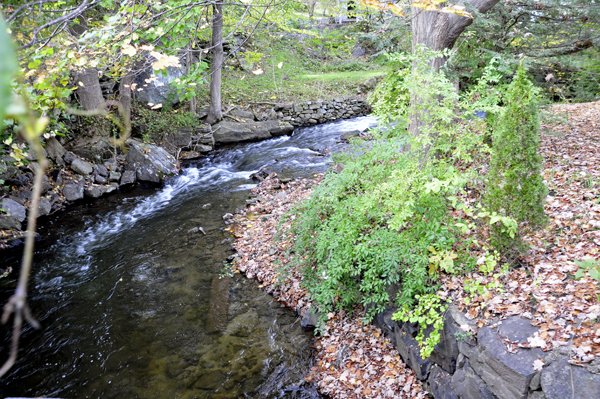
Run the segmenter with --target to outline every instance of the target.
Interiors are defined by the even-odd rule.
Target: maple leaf
[[[536,359],[533,363],[533,367],[534,371],[539,371],[543,369],[544,363],[543,359]]]

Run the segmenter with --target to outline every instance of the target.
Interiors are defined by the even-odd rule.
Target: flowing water
[[[69,212],[42,220],[39,230],[43,239],[37,243],[34,270],[31,280],[29,302],[33,315],[41,324],[41,330],[24,329],[18,363],[0,381],[0,396],[75,398],[198,398],[279,397],[310,398],[318,396],[314,388],[302,383],[311,363],[311,333],[303,331],[295,313],[279,304],[257,288],[257,284],[242,277],[220,278],[226,258],[232,254],[232,238],[225,230],[222,215],[242,206],[254,184],[248,176],[264,167],[284,177],[308,176],[325,170],[330,159],[318,151],[340,149],[339,138],[341,133],[374,125],[374,118],[363,117],[309,128],[297,129],[293,135],[219,150],[199,161],[186,165],[181,173],[160,189],[136,189],[129,192],[118,192],[102,200],[70,207]],[[9,329],[3,328],[0,332],[0,362],[8,353]],[[1,253],[3,264],[18,267],[18,251]],[[4,304],[14,287],[14,281],[3,279],[0,298]],[[200,226],[206,234],[193,231]]]

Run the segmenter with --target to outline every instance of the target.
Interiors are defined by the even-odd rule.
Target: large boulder
[[[136,100],[141,103],[160,104],[176,104],[179,100],[176,89],[169,84],[173,81],[185,75],[185,68],[168,67],[166,76],[161,73],[156,75],[152,68],[148,68],[137,75],[134,82],[136,87],[134,88],[135,92]]]
[[[0,205],[0,209],[1,207],[7,215],[11,216],[16,217],[19,222],[23,222],[26,217],[26,207],[13,200],[5,197]]]
[[[251,122],[245,123],[240,123],[223,121],[213,126],[213,136],[216,144],[228,144],[249,141],[255,141],[267,139],[274,137],[292,133],[294,128],[289,123],[276,121]]]
[[[536,372],[533,367],[536,360],[546,358],[545,352],[538,348],[529,349],[519,348],[513,354],[507,351],[502,339],[507,339],[513,342],[528,343],[527,338],[533,337],[538,328],[531,325],[531,321],[514,316],[503,321],[499,328],[483,327],[478,332],[478,361],[481,365],[481,376],[493,394],[504,399],[527,399],[530,383]]]
[[[544,368],[541,377],[541,384],[544,393],[547,399],[586,398],[600,398],[600,377],[579,366],[571,364],[565,359],[559,359],[554,361],[548,366]]]
[[[177,160],[164,149],[154,145],[146,144],[133,140],[127,140],[128,155],[126,159],[128,167],[136,170],[136,177],[138,181],[157,183],[161,183],[164,179],[172,176],[178,174],[179,170],[179,164]]]

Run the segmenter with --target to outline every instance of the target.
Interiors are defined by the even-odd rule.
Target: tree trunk
[[[119,88],[119,102],[123,105],[124,111],[123,118],[130,120],[131,115],[132,99],[132,94],[131,85],[133,80],[131,75],[126,75],[121,78]]]
[[[189,76],[191,72],[192,68],[191,67],[193,58],[192,55],[192,47],[191,42],[189,46],[188,45],[188,50],[186,58],[186,75]],[[189,101],[189,110],[191,114],[196,114],[196,107],[197,101],[196,96],[193,96]]]
[[[221,70],[223,62],[223,42],[222,38],[223,22],[223,16],[222,12],[223,4],[217,0],[213,5],[212,43],[213,48],[212,51],[213,57],[211,63],[210,101],[209,113],[207,117],[207,123],[212,124],[222,120],[221,99]]]
[[[84,69],[83,71],[75,73],[74,78],[75,83],[78,88],[77,92],[80,104],[84,110],[96,110],[104,105],[104,100],[99,82],[98,73],[97,69]]]
[[[472,22],[470,18],[453,14],[442,13],[437,11],[426,11],[420,8],[412,7],[411,11],[412,15],[412,49],[414,53],[419,45],[434,51],[439,51],[453,48],[458,38]],[[422,101],[418,96],[411,96],[411,108],[410,123],[408,129],[410,135],[414,137],[421,133],[421,128],[425,125],[423,111],[417,110],[418,106]],[[473,0],[467,2],[481,13],[485,13],[500,1],[498,0]],[[435,57],[418,61],[426,63],[428,67],[437,73],[445,64],[448,58],[444,57]],[[424,67],[423,64],[414,64],[413,69]],[[429,149],[425,147],[424,152],[426,157]]]

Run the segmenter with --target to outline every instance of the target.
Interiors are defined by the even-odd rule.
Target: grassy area
[[[359,58],[352,56],[356,33],[351,25],[340,29],[331,29],[327,28],[301,33],[276,32],[265,30],[255,34],[244,52],[230,58],[223,70],[222,99],[224,103],[281,102],[311,100],[309,99],[352,96],[359,93],[361,83],[374,76],[384,75],[388,68],[383,62],[369,60],[367,56]],[[208,87],[200,88],[199,99],[208,101]]]

